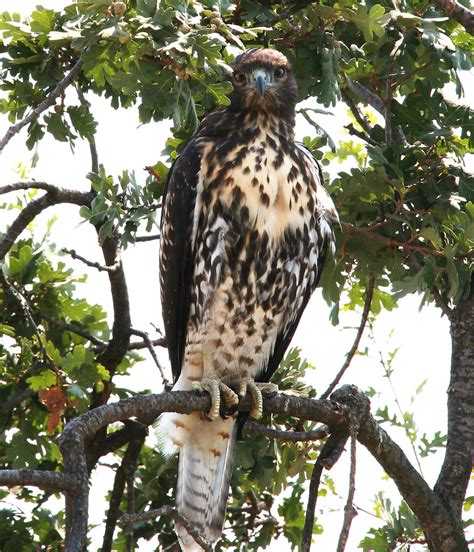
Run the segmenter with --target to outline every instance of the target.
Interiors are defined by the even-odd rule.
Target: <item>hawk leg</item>
[[[278,392],[278,385],[271,383],[259,383],[254,381],[250,378],[245,378],[241,383],[238,394],[241,399],[246,396],[247,390],[250,394],[252,402],[252,408],[250,415],[255,419],[261,419],[263,412],[263,405],[262,392],[270,393],[274,393]]]
[[[239,400],[238,396],[233,390],[218,379],[207,378],[200,381],[193,382],[192,386],[193,390],[208,392],[211,398],[211,407],[206,417],[210,421],[217,419],[220,415],[221,395],[226,406],[232,406],[238,404]]]

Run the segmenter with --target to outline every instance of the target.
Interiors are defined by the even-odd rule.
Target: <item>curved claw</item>
[[[239,399],[235,392],[221,381],[217,379],[209,379],[211,378],[200,381],[196,381],[192,383],[193,390],[202,391],[209,393],[211,400],[211,407],[208,413],[203,415],[208,421],[212,421],[218,418],[220,414],[221,400],[221,396],[225,405],[232,406],[239,403]]]

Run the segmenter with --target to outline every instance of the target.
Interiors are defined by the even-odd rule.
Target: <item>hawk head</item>
[[[283,54],[275,50],[269,49],[250,49],[237,57],[231,65],[233,69],[233,81],[234,91],[230,96],[232,104],[231,108],[260,111],[277,114],[282,117],[287,113],[294,117],[294,111],[297,100],[298,89],[291,65]]]

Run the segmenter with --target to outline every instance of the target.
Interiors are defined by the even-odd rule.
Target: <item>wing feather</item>
[[[161,226],[160,274],[161,292],[164,325],[174,382],[178,379],[181,370],[189,316],[194,257],[192,242],[194,211],[201,159],[196,140],[191,140],[170,169],[164,192]]]

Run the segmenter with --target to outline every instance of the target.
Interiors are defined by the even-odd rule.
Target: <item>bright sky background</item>
[[[364,337],[360,348],[370,347],[368,356],[356,356],[342,383],[353,383],[363,389],[374,387],[383,397],[372,401],[372,410],[387,403],[391,413],[398,413],[394,401],[396,395],[402,409],[413,412],[421,434],[426,432],[431,438],[435,431],[446,431],[446,391],[449,377],[450,345],[448,321],[432,306],[419,310],[420,297],[403,299],[395,312],[380,314],[374,328],[376,346]],[[140,125],[136,109],[114,111],[104,99],[88,97],[93,101],[92,109],[98,122],[97,146],[100,160],[108,173],[117,176],[124,169],[135,170],[138,182],[145,182],[144,166],[156,163],[169,133],[169,123]],[[317,368],[308,372],[308,380],[320,393],[324,391],[342,364],[354,338],[360,314],[343,313],[339,327],[332,327],[328,319],[330,309],[317,291],[305,313],[291,345],[301,347],[303,355]],[[133,324],[135,328],[152,332],[152,323],[162,326],[159,299],[158,270],[158,242],[139,243],[124,252],[124,261],[130,292]],[[39,162],[27,177],[74,189],[89,189],[89,182],[84,177],[91,167],[87,143],[78,142],[73,154],[68,145],[47,137],[38,145]],[[80,220],[77,207],[63,206],[40,215],[39,227],[56,212],[59,218],[53,229],[53,238],[58,246],[73,249],[90,260],[102,261],[94,231]],[[325,527],[325,534],[315,539],[315,549],[327,551],[335,550],[343,515],[349,468],[347,452],[329,475],[336,481],[341,498],[328,496],[319,499],[319,507],[332,510],[317,519]],[[383,471],[363,447],[359,445],[355,504],[371,512],[373,494],[384,488],[394,503],[398,503],[399,496],[394,484],[384,479]],[[9,143],[0,159],[1,186],[19,180],[17,170],[19,163],[29,165],[32,155],[24,144],[26,134],[24,130]],[[135,368],[131,377],[115,379],[123,386],[138,390],[149,388],[155,393],[161,390],[160,377],[153,363],[148,359]],[[101,523],[104,518],[103,488],[112,486],[113,476],[112,471],[105,468],[95,471],[92,478],[91,513],[90,523]],[[106,275],[91,271],[88,285],[80,290],[89,300],[110,307],[110,301]],[[347,551],[355,550],[368,527],[378,525],[377,520],[362,512],[354,519]],[[317,119],[332,135],[337,142],[346,119],[345,108],[338,106],[333,117],[323,115]],[[423,472],[429,483],[434,484],[443,457],[437,453],[422,461]],[[27,14],[39,3],[30,0],[12,1],[0,0],[0,8]],[[380,364],[379,351],[385,356],[394,349],[399,349],[393,364],[392,388]],[[413,463],[415,462],[409,443],[401,431],[390,428],[389,433],[403,448]],[[303,121],[298,121],[297,138],[315,132]],[[411,399],[416,389],[424,379],[428,380],[422,395],[412,403]],[[42,6],[57,8],[68,3],[61,0],[43,0]],[[103,527],[93,530],[95,548],[99,545]],[[4,117],[0,117],[0,136],[4,135],[9,122]],[[85,267],[77,261],[71,261],[79,274],[86,272]],[[144,543],[136,550],[151,551],[155,549],[151,543]],[[273,545],[272,551],[287,551],[287,545]],[[160,352],[161,360],[168,366],[166,354]],[[72,94],[66,101],[76,101]],[[3,213],[0,232],[4,225]]]

